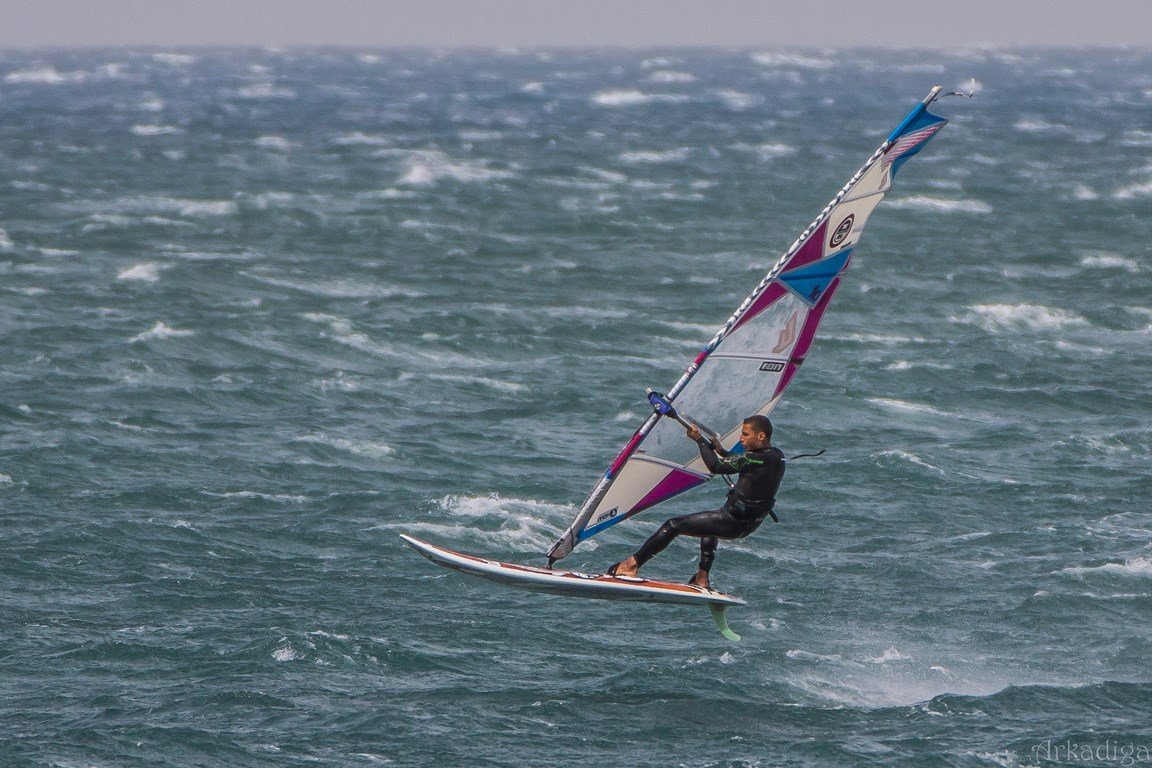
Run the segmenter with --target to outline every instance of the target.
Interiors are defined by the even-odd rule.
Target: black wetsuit
[[[665,548],[680,534],[701,537],[700,571],[709,572],[713,562],[718,539],[735,539],[744,537],[756,530],[766,517],[772,516],[776,494],[785,471],[785,459],[783,453],[776,447],[719,457],[707,440],[701,437],[698,441],[703,460],[712,474],[739,475],[722,508],[669,519],[648,539],[634,555],[638,565],[642,565]]]

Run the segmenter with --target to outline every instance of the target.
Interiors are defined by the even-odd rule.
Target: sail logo
[[[831,248],[835,248],[841,245],[847,238],[851,232],[854,224],[854,214],[849,214],[846,218],[842,220],[833,233],[828,244]]]
[[[785,366],[785,363],[781,361],[765,361],[760,366],[759,370],[763,372],[778,373],[784,370]]]
[[[603,513],[596,518],[595,523],[597,524],[614,517],[618,514],[618,507],[613,507],[613,508]]]

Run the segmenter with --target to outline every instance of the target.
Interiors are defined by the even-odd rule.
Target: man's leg
[[[705,537],[735,538],[743,535],[747,524],[738,521],[723,509],[671,518],[664,522],[660,527],[640,548],[635,554],[613,567],[608,572],[623,576],[635,576],[639,568],[662,551],[676,538],[681,535]]]
[[[706,589],[710,588],[709,573],[714,561],[715,553],[718,543],[718,538],[714,536],[705,536],[701,538],[701,552],[698,570],[696,574],[690,581],[690,583]]]

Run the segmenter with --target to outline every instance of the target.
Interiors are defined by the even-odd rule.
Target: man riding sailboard
[[[782,453],[772,445],[772,425],[768,418],[807,357],[820,323],[846,273],[868,219],[891,188],[898,172],[948,121],[928,111],[929,106],[946,94],[938,85],[912,109],[786,251],[694,359],[666,395],[648,391],[652,412],[619,452],[561,536],[547,552],[547,568],[504,563],[452,551],[405,536],[405,541],[436,563],[471,575],[527,589],[572,596],[708,605],[725,635],[735,637],[723,622],[724,608],[744,601],[710,590],[710,572],[718,541],[745,538],[774,514],[775,498],[786,467]],[[716,474],[737,477],[722,508],[670,518],[632,555],[609,569],[608,575],[558,570],[554,564],[571,554],[579,544],[637,514],[704,483]],[[701,540],[700,566],[688,584],[655,581],[637,576],[640,567],[682,534]],[[694,445],[683,439],[684,428]]]
[[[738,480],[731,485],[724,505],[719,509],[670,518],[631,556],[609,568],[607,573],[614,576],[637,577],[639,568],[664,549],[679,535],[699,537],[701,553],[697,572],[688,583],[710,590],[710,573],[719,539],[729,540],[742,538],[754,532],[767,517],[779,521],[774,512],[775,497],[785,472],[786,465],[783,453],[771,444],[772,424],[768,416],[754,415],[743,420],[740,438],[741,452],[726,452],[717,438],[705,439],[695,423],[687,426],[687,437],[698,444],[701,457],[710,473],[721,475],[738,475]]]

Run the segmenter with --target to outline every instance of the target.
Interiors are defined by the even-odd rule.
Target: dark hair
[[[754,432],[761,432],[765,434],[769,442],[771,441],[773,429],[772,423],[768,417],[763,415],[757,414],[744,419],[743,423],[748,425]]]

